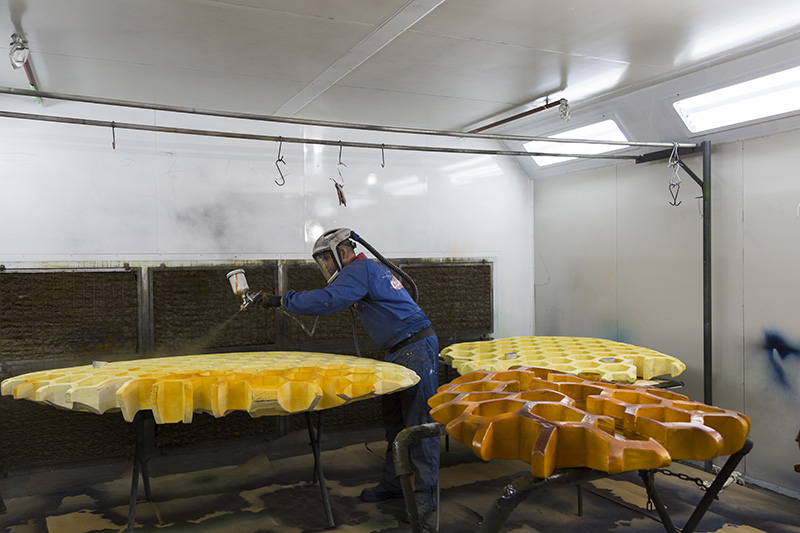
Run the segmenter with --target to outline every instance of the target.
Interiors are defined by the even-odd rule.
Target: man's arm
[[[299,314],[326,315],[345,309],[362,299],[368,294],[368,275],[365,268],[351,264],[344,268],[333,282],[325,288],[298,292],[291,290],[286,292],[282,299],[283,306],[289,311]]]

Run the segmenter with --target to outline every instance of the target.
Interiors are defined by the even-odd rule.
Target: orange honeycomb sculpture
[[[501,372],[476,371],[454,379],[451,383],[441,386],[429,402],[433,419],[445,425],[449,434],[472,449],[482,459],[520,459],[530,463],[532,475],[539,478],[548,478],[555,469],[586,467],[610,473],[665,467],[674,459],[706,460],[737,452],[744,444],[750,428],[750,419],[743,414],[691,401],[686,396],[659,388],[624,385],[586,379],[558,371],[533,367],[519,367]]]
[[[685,366],[680,360],[656,351],[628,344],[598,338],[543,336],[505,338],[488,341],[458,343],[447,347],[441,353],[442,359],[456,369],[461,375],[477,370],[501,371],[516,366],[532,366],[551,369],[581,375],[589,375],[616,382],[633,383],[639,378],[648,380],[655,376],[668,375],[674,377],[685,371]]]
[[[349,356],[315,353],[287,352],[248,352],[221,354],[193,355],[115,362],[35,372],[4,380],[0,388],[2,394],[49,404],[61,408],[101,414],[108,411],[121,410],[125,420],[131,422],[139,410],[152,410],[156,423],[191,422],[194,412],[208,412],[219,418],[233,411],[246,411],[253,417],[325,409],[411,387],[419,381],[419,377],[411,370],[396,364]]]

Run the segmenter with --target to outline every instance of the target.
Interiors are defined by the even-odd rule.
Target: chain
[[[646,510],[651,513],[655,508],[653,501],[653,491],[654,487],[653,480],[653,472],[649,471],[646,475],[648,476],[650,483],[645,483],[645,487],[648,498],[646,504]]]
[[[673,472],[667,469],[656,469],[655,471],[672,477],[676,477],[681,480],[686,481],[691,481],[695,483],[701,490],[706,491],[707,487],[705,483],[702,479],[698,478],[694,478],[682,473]]]
[[[705,481],[699,478],[691,477],[682,473],[678,473],[665,469],[657,469],[653,471],[669,476],[676,477],[681,480],[694,482],[702,491],[706,491],[714,481]],[[734,483],[745,486],[745,482],[742,478],[742,474],[738,472],[732,472],[732,473],[715,496],[714,499],[718,500],[723,489]],[[648,499],[646,507],[648,511],[653,511],[652,496],[648,489]],[[715,466],[714,469],[719,474],[719,468]]]
[[[705,491],[708,486],[701,478],[694,478],[682,473],[678,473],[667,469],[655,469],[648,472],[651,477],[651,484],[653,481],[652,476],[656,473],[660,473],[672,477],[676,477],[681,480],[694,482],[701,490]],[[653,501],[653,495],[650,487],[645,486],[648,498],[646,504],[646,510],[651,513],[655,508]],[[714,499],[719,499],[716,495]]]

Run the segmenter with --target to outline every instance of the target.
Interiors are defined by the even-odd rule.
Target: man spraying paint
[[[299,292],[289,290],[282,296],[259,293],[252,297],[253,303],[263,307],[282,307],[293,313],[309,315],[326,315],[354,306],[370,339],[381,348],[387,350],[385,361],[403,365],[420,375],[420,382],[411,388],[382,398],[387,451],[381,481],[374,487],[363,489],[360,498],[368,503],[403,497],[401,486],[394,469],[391,450],[395,437],[404,428],[432,422],[427,402],[436,392],[438,385],[438,342],[429,319],[416,302],[416,287],[408,276],[384,258],[352,230],[340,228],[326,232],[316,241],[312,254],[328,283],[326,288]],[[423,521],[434,508],[439,463],[440,439],[424,439],[408,448],[415,475],[415,498]],[[381,263],[370,260],[362,253],[355,253],[356,242],[363,244]],[[407,281],[412,288],[413,298],[394,275],[392,270]]]

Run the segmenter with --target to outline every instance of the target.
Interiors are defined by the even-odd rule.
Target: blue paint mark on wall
[[[764,334],[764,349],[766,350],[769,364],[775,374],[777,381],[783,386],[787,388],[792,388],[782,364],[783,360],[790,356],[796,356],[800,357],[800,347],[792,345],[783,338],[778,332],[766,330]],[[779,356],[775,358],[775,353]]]

